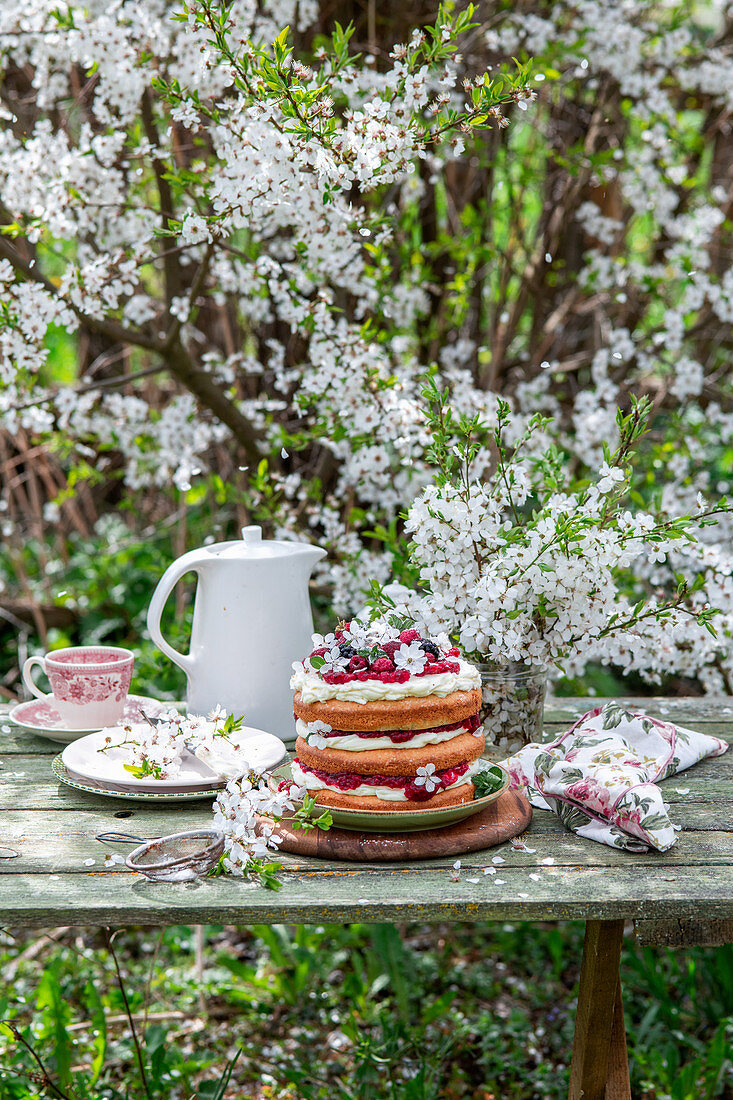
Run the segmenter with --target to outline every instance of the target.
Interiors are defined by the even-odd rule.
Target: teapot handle
[[[176,583],[188,572],[197,572],[200,560],[196,551],[186,554],[171,564],[162,576],[152,596],[147,615],[147,625],[151,638],[160,650],[189,675],[194,668],[194,660],[190,654],[185,655],[173,648],[161,633],[161,617],[166,603]]]

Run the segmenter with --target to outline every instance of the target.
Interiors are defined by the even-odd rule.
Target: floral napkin
[[[503,762],[512,777],[512,787],[524,790],[533,806],[554,811],[569,830],[594,840],[631,851],[666,850],[674,844],[677,827],[671,823],[662,792],[655,783],[706,758],[724,753],[729,746],[723,740],[625,709],[615,702],[585,713],[567,732],[551,745],[531,744]]]

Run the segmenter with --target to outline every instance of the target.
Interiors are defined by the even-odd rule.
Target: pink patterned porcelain
[[[61,649],[40,657],[30,657],[23,666],[23,679],[27,688],[38,698],[45,698],[45,693],[33,682],[30,669],[36,664],[40,665],[50,680],[55,708],[67,725],[80,729],[93,729],[115,724],[122,716],[129,690],[135,656],[130,650],[109,646],[87,646]]]
[[[55,706],[54,698],[51,694],[39,699],[35,698],[17,705],[7,713],[13,723],[38,736],[45,736],[58,743],[66,744],[94,730],[79,730],[69,726],[62,718]],[[169,701],[161,701],[149,697],[129,694],[120,723],[133,723],[140,722],[145,714],[154,720],[177,706]]]

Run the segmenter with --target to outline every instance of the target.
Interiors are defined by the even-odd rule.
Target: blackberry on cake
[[[446,638],[424,638],[416,627],[378,619],[368,624],[353,619],[324,639],[314,636],[315,650],[301,662],[295,663],[292,680],[297,737],[292,779],[309,790],[322,805],[401,812],[457,804],[474,799],[473,775],[485,745],[478,714],[481,701],[481,675]]]

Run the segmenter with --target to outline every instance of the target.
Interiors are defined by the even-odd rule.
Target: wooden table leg
[[[570,1076],[569,1100],[631,1100],[629,1074],[619,972],[624,921],[588,921],[586,925]]]
[[[609,1053],[608,1072],[604,1100],[631,1100],[628,1054],[627,1049],[623,1010],[621,983],[619,978],[616,994],[613,1023]]]

